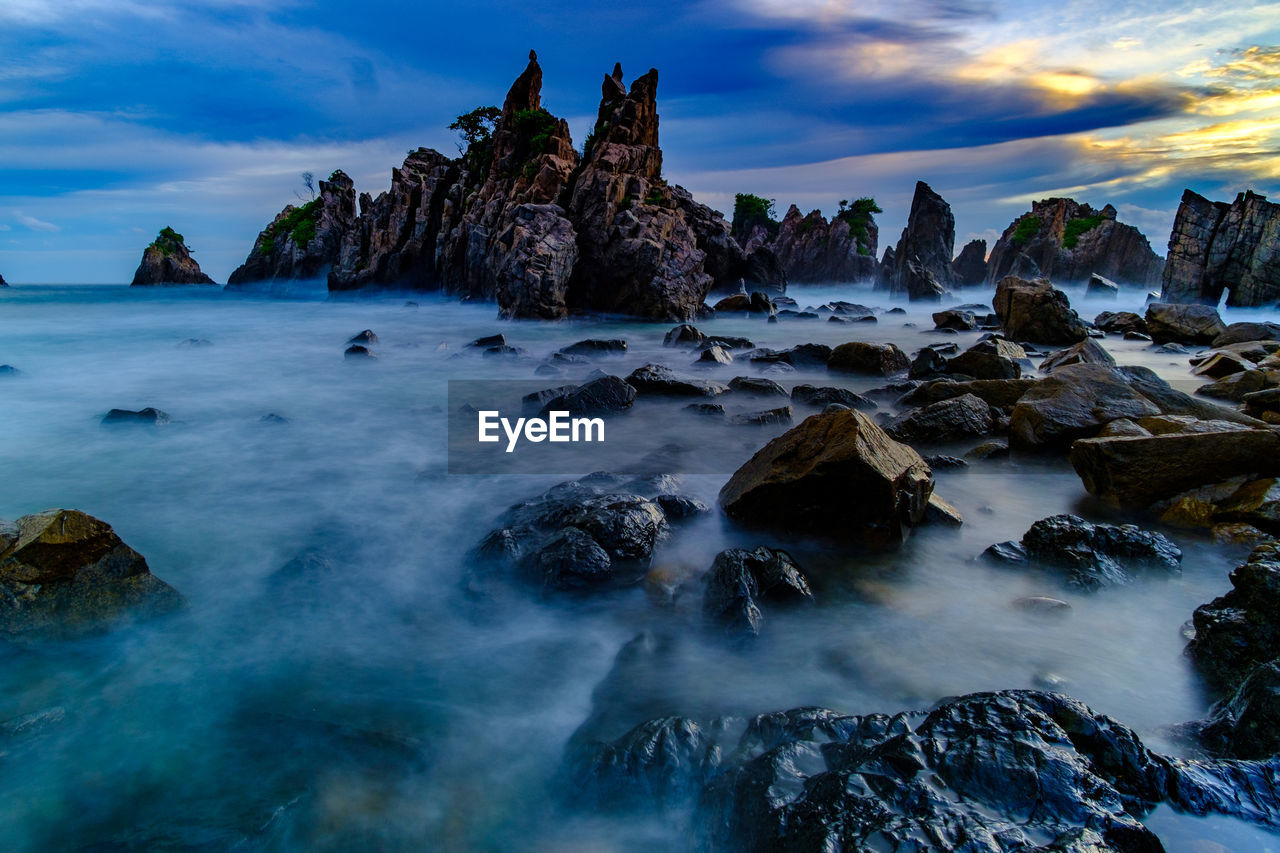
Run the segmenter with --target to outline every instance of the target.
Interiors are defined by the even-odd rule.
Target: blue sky
[[[1034,198],[1066,194],[1097,206],[1111,202],[1163,252],[1182,188],[1225,199],[1248,187],[1276,197],[1280,185],[1280,3],[1082,2],[987,3],[980,0],[698,0],[640,3],[353,3],[276,0],[3,0],[0,17],[0,273],[12,282],[127,282],[146,243],[166,224],[184,233],[205,270],[220,282],[246,257],[256,233],[303,190],[300,173],[346,169],[361,190],[377,195],[408,149],[423,145],[454,153],[450,118],[479,104],[498,103],[534,47],[544,70],[544,105],[568,119],[579,144],[595,113],[602,74],[620,60],[629,78],[657,66],[665,175],[726,212],[735,192],[744,191],[830,213],[839,199],[872,194],[881,202],[881,246],[898,238],[916,179],[924,179],[953,204],[959,240],[996,234]]]

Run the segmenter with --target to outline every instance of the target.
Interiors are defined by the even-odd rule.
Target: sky
[[[779,217],[790,205],[832,213],[840,200],[873,195],[880,203],[881,248],[896,241],[906,219],[915,182],[923,179],[951,203],[957,226],[956,250],[973,237],[994,238],[1035,199],[1064,194],[1096,207],[1111,203],[1163,253],[1183,188],[1226,201],[1245,188],[1280,197],[1280,3],[963,0],[696,0],[619,3],[435,2],[238,0],[4,0],[0,4],[0,274],[12,283],[123,283],[130,280],[146,244],[166,225],[183,233],[205,271],[221,282],[244,259],[258,233],[285,204],[309,197],[300,175],[342,169],[373,196],[389,186],[391,169],[420,144],[454,155],[458,139],[446,127],[457,114],[500,101],[534,47],[544,71],[543,106],[568,120],[579,145],[595,116],[602,75],[620,61],[629,79],[658,67],[664,176],[727,214],[738,191],[775,199]]]

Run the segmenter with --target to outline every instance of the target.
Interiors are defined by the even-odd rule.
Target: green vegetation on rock
[[[459,132],[467,148],[487,145],[491,142],[493,132],[502,113],[501,109],[495,106],[482,106],[456,117],[455,121],[449,125],[449,129]]]
[[[1104,220],[1100,214],[1089,217],[1083,217],[1071,220],[1066,225],[1064,231],[1063,246],[1067,249],[1074,249],[1082,235],[1094,229]]]
[[[1028,215],[1019,220],[1010,241],[1013,248],[1021,248],[1040,232],[1042,221],[1039,216]]]
[[[747,193],[736,193],[731,227],[733,236],[741,243],[745,243],[755,226],[763,226],[772,238],[776,235],[781,224],[774,218],[774,200]]]
[[[849,225],[851,235],[855,239],[858,253],[862,255],[870,255],[869,238],[868,228],[874,214],[883,212],[873,197],[859,197],[851,205],[845,200],[841,200],[837,218],[842,219]]]
[[[184,243],[184,236],[170,227],[166,226],[158,234],[157,238],[151,243],[149,248],[154,248],[161,252],[165,257],[169,256],[180,246]]]
[[[318,220],[323,206],[322,199],[316,198],[293,209],[284,217],[268,226],[262,237],[260,252],[268,255],[274,250],[277,238],[281,236],[288,236],[298,247],[304,247],[315,237]]]
[[[534,110],[521,110],[514,113],[513,118],[514,127],[522,140],[527,140],[527,157],[532,157],[551,152],[554,148],[552,137],[557,125],[557,119],[542,107]]]

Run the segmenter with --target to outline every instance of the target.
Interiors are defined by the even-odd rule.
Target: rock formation
[[[956,286],[973,286],[981,284],[985,281],[987,273],[987,242],[982,239],[975,239],[965,245],[958,256],[952,261],[951,268],[953,281]]]
[[[164,227],[157,237],[144,251],[142,259],[131,282],[131,286],[177,284],[215,284],[213,280],[201,271],[198,263],[191,257],[189,248],[185,244],[183,236],[169,227]]]
[[[890,293],[906,294],[911,301],[939,299],[953,284],[952,264],[955,236],[954,219],[949,204],[922,181],[917,183],[907,225],[893,253],[891,270],[887,277]]]
[[[1226,291],[1229,306],[1252,307],[1274,304],[1280,299],[1280,206],[1251,191],[1239,194],[1233,203],[1213,202],[1188,189],[1184,192],[1169,241],[1168,256],[1162,280],[1162,300],[1169,302],[1203,302],[1216,306]]]
[[[258,236],[247,260],[228,277],[228,287],[234,287],[271,280],[300,280],[325,278],[338,260],[344,237],[356,223],[356,201],[353,183],[345,173],[339,170],[332,173],[328,181],[319,181],[319,196],[299,206],[287,205]]]
[[[1084,339],[1088,333],[1087,327],[1070,306],[1067,296],[1042,277],[1028,281],[1011,275],[999,280],[993,300],[994,311],[1007,336],[1016,340],[1057,345],[1074,343]]]
[[[429,149],[416,149],[392,175],[391,188],[376,198],[361,194],[358,217],[351,182],[339,172],[322,184],[321,198],[299,208],[287,208],[260,237],[247,263],[232,276],[231,283],[326,275],[332,292],[374,287],[441,290],[469,299],[496,300],[502,316],[554,319],[573,313],[615,313],[659,319],[691,320],[713,287],[737,289],[740,281],[771,288],[785,288],[785,278],[771,250],[760,245],[747,252],[733,239],[724,217],[663,178],[656,100],[658,73],[652,69],[625,89],[620,65],[604,78],[597,121],[580,157],[573,147],[567,123],[546,110],[541,102],[542,71],[532,51],[529,63],[510,88],[491,135],[473,142],[464,155],[453,160]]]
[[[1153,252],[1147,239],[1135,227],[1118,222],[1116,209],[1109,204],[1100,211],[1069,198],[1050,198],[1033,203],[1031,211],[1019,217],[1010,224],[992,249],[988,265],[987,281],[994,284],[1009,274],[1024,277],[1045,277],[1059,283],[1086,282],[1094,272],[1123,284],[1151,287],[1159,282],[1164,262]]]
[[[9,286],[5,280],[4,279],[2,275],[0,275],[0,287],[7,287]]]
[[[838,215],[829,222],[817,209],[803,216],[795,205],[791,205],[781,223],[773,249],[788,281],[808,283],[865,281],[874,278],[876,271],[876,254],[878,250],[878,227],[869,213],[864,220],[848,215]]]

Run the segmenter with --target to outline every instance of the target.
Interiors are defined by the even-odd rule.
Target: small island
[[[191,257],[190,250],[185,244],[183,235],[167,226],[159,232],[157,237],[144,251],[142,259],[130,286],[164,285],[216,284],[211,278],[202,272],[197,262]]]

